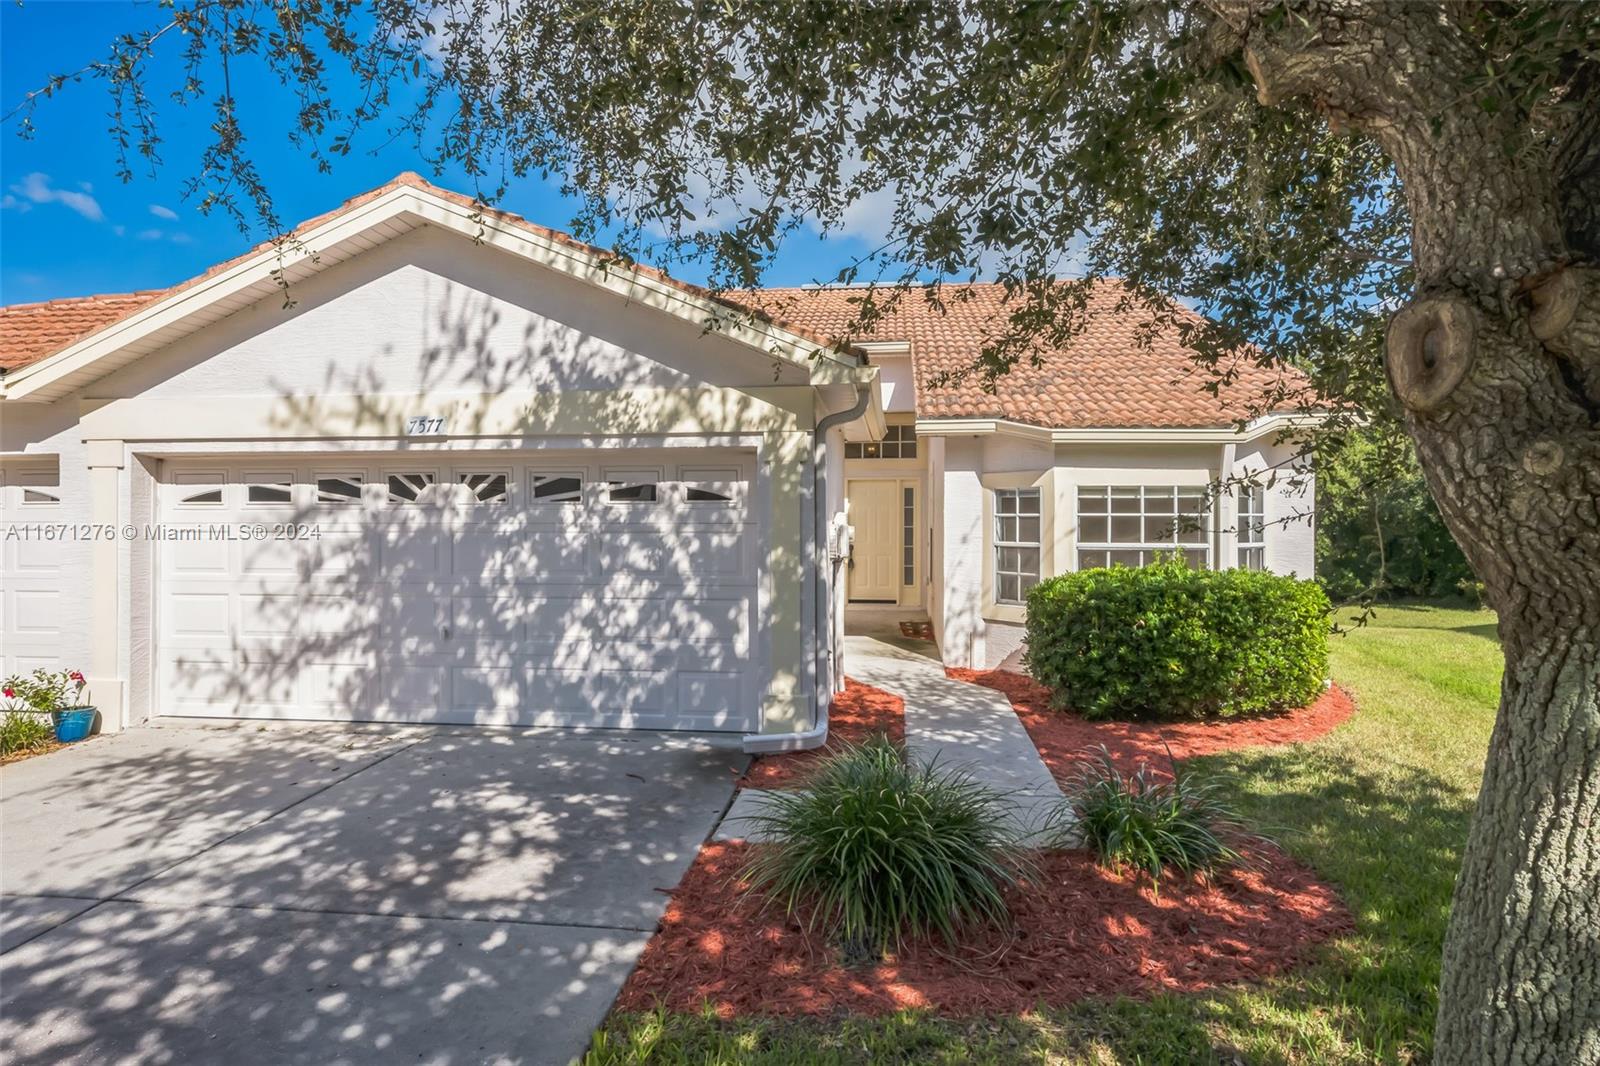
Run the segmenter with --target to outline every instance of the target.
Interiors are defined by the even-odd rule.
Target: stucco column
[[[762,705],[761,733],[775,733],[801,730],[811,727],[813,701],[808,682],[805,605],[810,601],[804,590],[807,573],[804,531],[806,490],[811,452],[810,432],[768,432],[762,458],[768,483],[769,532],[768,573],[762,599],[768,631],[769,670]]]
[[[1221,489],[1214,508],[1215,522],[1215,556],[1213,568],[1219,570],[1237,567],[1238,513],[1236,488],[1226,485],[1227,480],[1233,476],[1237,450],[1235,443],[1229,442],[1221,445],[1217,482]]]
[[[89,440],[86,447],[90,501],[89,513],[92,533],[88,595],[89,604],[90,660],[85,674],[91,688],[90,694],[101,715],[101,730],[108,732],[121,730],[126,722],[126,683],[122,674],[120,653],[125,623],[121,608],[121,561],[124,549],[120,508],[120,488],[125,461],[125,446],[122,440]]]

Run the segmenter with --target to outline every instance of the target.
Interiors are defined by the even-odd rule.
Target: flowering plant
[[[30,710],[41,713],[53,713],[87,704],[83,696],[88,684],[83,674],[76,670],[54,672],[38,669],[29,677],[15,675],[7,679],[0,693],[8,702],[20,701],[22,706],[7,709]]]

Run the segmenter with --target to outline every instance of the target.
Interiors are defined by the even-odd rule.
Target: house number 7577
[[[407,419],[405,432],[409,436],[443,435],[446,431],[446,419],[442,417],[428,416],[412,416]]]

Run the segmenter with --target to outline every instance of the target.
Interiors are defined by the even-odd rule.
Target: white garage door
[[[68,543],[56,461],[12,460],[0,463],[0,678],[29,673],[40,668],[53,670],[64,668],[60,658],[63,623],[63,557]]]
[[[159,713],[184,716],[732,730],[755,730],[758,695],[754,659],[756,530],[749,499],[751,460],[746,452],[594,452],[572,460],[414,457],[168,461],[163,473],[159,611]]]

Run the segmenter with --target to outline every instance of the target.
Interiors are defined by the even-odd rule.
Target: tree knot
[[[1557,442],[1552,440],[1540,440],[1534,442],[1527,448],[1522,457],[1522,465],[1527,472],[1537,477],[1548,477],[1560,469],[1564,462],[1565,455],[1563,447]]]
[[[1411,410],[1422,415],[1433,412],[1452,394],[1471,368],[1475,351],[1476,315],[1470,305],[1462,299],[1435,297],[1420,300],[1401,310],[1391,320],[1387,335],[1387,372],[1395,395]]]
[[[1559,336],[1574,320],[1581,296],[1579,281],[1570,270],[1560,268],[1524,282],[1524,288],[1530,307],[1528,322],[1530,330],[1539,341],[1548,342]]]

